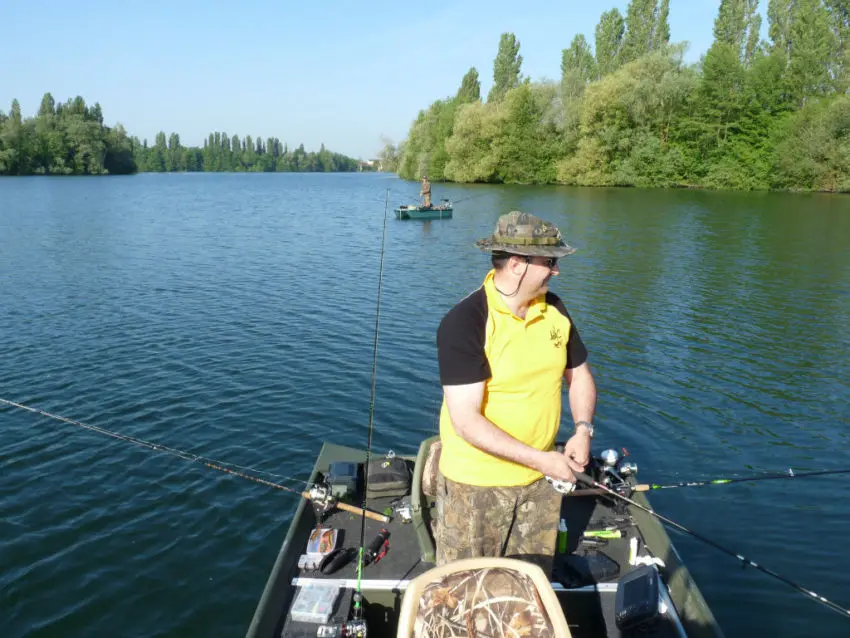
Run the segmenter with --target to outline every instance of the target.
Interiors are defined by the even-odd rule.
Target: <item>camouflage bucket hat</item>
[[[516,210],[499,217],[492,236],[477,241],[475,245],[482,250],[488,252],[503,252],[526,256],[563,257],[574,253],[575,249],[564,242],[558,229],[554,224],[543,220],[529,213],[523,213]]]

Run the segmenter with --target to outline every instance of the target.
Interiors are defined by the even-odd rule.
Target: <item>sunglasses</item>
[[[537,263],[544,266],[550,269],[550,270],[556,266],[558,262],[558,257],[538,257],[534,258],[530,257],[526,257],[525,259],[527,263],[532,263],[532,259],[539,259],[543,261]]]

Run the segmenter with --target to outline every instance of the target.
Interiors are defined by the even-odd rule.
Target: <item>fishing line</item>
[[[354,618],[356,622],[362,619],[362,601],[361,580],[363,565],[363,559],[365,543],[365,530],[368,482],[368,471],[371,454],[373,435],[375,396],[376,392],[376,378],[380,317],[383,267],[384,262],[388,212],[389,189],[387,189],[386,194],[378,276],[378,283],[374,339],[373,346],[373,358],[367,444],[364,477],[364,488],[361,508],[364,514],[361,518],[360,543],[358,557],[356,594],[354,598]]]
[[[238,471],[234,468],[259,474],[263,474],[306,485],[310,485],[309,481],[305,481],[294,477],[276,474],[266,471],[217,460],[142,439],[78,421],[23,404],[0,398],[0,403],[17,408],[80,427],[94,432],[156,451],[165,453],[192,462],[196,462],[210,468],[289,492],[301,494],[301,490],[292,488]]]
[[[586,484],[598,489],[607,494],[615,497],[655,517],[668,525],[697,539],[725,553],[738,559],[743,563],[753,567],[779,580],[846,617],[850,617],[850,610],[839,605],[785,577],[751,560],[740,554],[717,543],[660,514],[649,508],[644,506],[596,481],[587,475],[576,471],[572,471],[576,478]]]
[[[846,474],[850,473],[850,469],[842,469],[815,471],[811,472],[795,473],[790,467],[787,473],[781,473],[752,477],[726,478],[697,481],[682,482],[674,484],[661,485],[655,484],[640,484],[635,486],[632,490],[638,492],[687,487],[697,487],[711,485],[717,485],[744,482],[751,482],[765,480],[790,479],[836,474]]]
[[[488,193],[482,193],[474,195],[473,195],[458,199],[459,200],[451,200],[453,204],[456,204],[461,202],[466,201],[480,197],[484,196]]]

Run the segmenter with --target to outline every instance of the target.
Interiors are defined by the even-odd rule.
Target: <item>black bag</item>
[[[367,479],[367,498],[404,496],[409,493],[411,480],[411,473],[406,461],[401,458],[393,456],[371,459],[368,466]]]

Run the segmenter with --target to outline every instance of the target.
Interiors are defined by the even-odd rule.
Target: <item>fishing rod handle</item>
[[[372,511],[367,509],[363,509],[346,503],[336,502],[335,505],[338,509],[353,513],[351,514],[363,515],[373,520],[384,523],[390,523],[390,517]],[[300,494],[308,500],[312,500],[310,493],[305,491]]]
[[[589,476],[581,472],[573,470],[573,474],[577,480],[587,485],[592,487],[597,486],[597,482],[595,481]]]
[[[389,517],[367,509],[358,507],[344,503],[337,503],[338,508],[351,513],[359,515],[363,514],[366,517],[379,522],[385,523],[389,523],[391,519]]]

